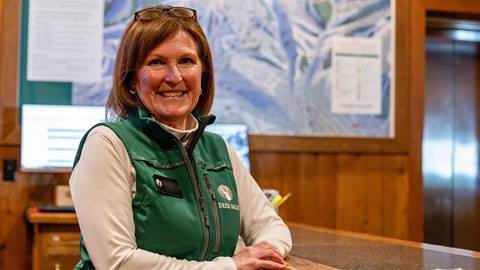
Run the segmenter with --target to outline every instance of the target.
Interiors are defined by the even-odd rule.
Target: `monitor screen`
[[[44,105],[23,104],[22,109],[21,134],[21,170],[26,171],[67,172],[71,171],[76,152],[80,141],[84,134],[95,124],[104,121],[105,117],[105,108],[101,106]],[[248,170],[250,170],[248,141],[248,127],[244,124],[236,124],[216,123],[209,126],[206,130],[220,134],[235,150]]]
[[[244,164],[247,170],[250,172],[249,152],[248,133],[248,128],[246,124],[240,123],[214,123],[214,124],[207,126],[206,130],[221,135],[235,150],[237,154]]]
[[[39,105],[23,104],[22,108],[21,131],[21,169],[25,171],[52,171],[67,172],[71,170],[78,145],[84,134],[95,124],[104,121],[105,117],[105,107],[97,106],[46,105]]]

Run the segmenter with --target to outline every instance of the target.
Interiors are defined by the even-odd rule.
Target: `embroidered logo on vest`
[[[224,185],[220,185],[217,190],[221,196],[229,201],[231,201],[233,198],[232,193],[229,187]]]

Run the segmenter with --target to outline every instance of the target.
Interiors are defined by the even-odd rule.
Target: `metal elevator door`
[[[425,242],[480,251],[480,175],[479,171],[480,105],[480,23],[473,21],[466,21],[437,18],[430,18],[427,22],[425,107],[422,157],[424,186],[424,230]]]

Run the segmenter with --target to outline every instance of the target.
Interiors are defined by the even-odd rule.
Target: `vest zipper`
[[[204,231],[204,238],[205,240],[202,249],[200,257],[201,261],[205,260],[206,255],[208,248],[210,240],[210,232],[209,234],[210,228],[210,222],[207,211],[206,210],[204,200],[200,194],[200,197],[199,199],[201,211],[203,217]]]
[[[205,203],[200,189],[200,185],[198,177],[193,168],[191,159],[187,153],[181,142],[177,140],[177,145],[178,143],[180,148],[186,162],[186,166],[189,174],[194,183],[193,183],[195,194],[200,206],[200,210],[202,215],[202,221],[204,233],[204,241],[203,245],[199,259],[200,261],[204,261],[207,253],[210,240],[210,222],[208,214],[205,207]]]
[[[204,174],[204,179],[205,179],[209,194],[210,194],[212,202],[214,219],[215,223],[215,230],[216,240],[213,252],[216,253],[219,251],[221,242],[221,227],[220,223],[218,207],[217,200],[215,194],[212,189],[212,187],[209,179],[208,174]]]

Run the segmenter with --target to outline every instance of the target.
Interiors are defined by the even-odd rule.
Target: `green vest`
[[[205,117],[199,113],[193,113],[199,122],[199,127],[185,149],[178,139],[164,129],[142,109],[131,111],[126,119],[119,119],[114,122],[99,124],[105,125],[114,131],[124,144],[136,173],[136,191],[132,204],[134,219],[137,248],[180,259],[201,261],[212,260],[219,256],[232,256],[238,239],[240,222],[238,197],[231,163],[225,143],[219,135],[204,131],[205,127],[214,121],[214,116]],[[94,269],[82,238],[81,243],[81,260],[75,269]],[[87,134],[85,135],[80,144],[75,161],[75,165],[80,157]]]

